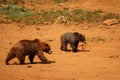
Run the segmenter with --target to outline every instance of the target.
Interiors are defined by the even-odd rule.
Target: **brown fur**
[[[51,54],[51,49],[49,45],[50,44],[48,44],[45,42],[43,42],[38,39],[33,39],[35,40],[21,40],[16,43],[11,49],[7,56],[6,61],[5,59],[5,63],[8,65],[10,64],[8,62],[12,59],[16,57],[17,57],[20,63],[20,64],[24,64],[25,60],[25,56],[28,55],[29,57],[30,62],[33,63],[34,56],[37,55],[41,61],[45,63],[49,62],[45,56],[44,56],[43,52],[45,52]]]

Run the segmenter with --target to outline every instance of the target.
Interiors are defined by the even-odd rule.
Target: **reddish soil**
[[[74,24],[66,25],[61,24],[43,25],[44,26],[37,25],[27,26],[29,25],[24,25],[20,23],[15,23],[10,21],[10,23],[1,23],[0,26],[0,54],[0,80],[120,80],[120,24],[112,25],[113,26],[108,26],[101,24],[97,24],[93,23],[89,24],[85,23]],[[13,64],[11,65],[5,65],[5,61],[7,54],[12,46],[18,41],[22,39],[29,39],[31,40],[36,38],[38,38],[49,43],[51,46],[53,52],[54,53],[50,55],[45,53],[45,56],[50,60],[56,61],[54,62],[56,63],[46,64],[40,64],[42,63],[34,64],[29,64],[29,62],[28,58],[27,56],[24,63],[28,63],[28,64],[22,65],[17,65],[13,63],[19,63],[17,59],[16,58],[10,61],[10,64]],[[81,51],[74,53],[72,51],[68,52],[61,51],[60,48],[60,35],[64,33],[65,32],[73,32],[76,31],[85,34],[85,35],[87,39],[87,45],[84,52],[83,50],[82,52],[80,45],[78,47],[79,51],[80,49]],[[120,8],[115,5],[115,6],[111,6],[111,11],[114,12],[118,13]],[[107,8],[107,5],[111,4],[118,4],[116,3],[110,3],[110,2],[107,4],[106,2],[106,6],[104,10],[109,10],[109,5]],[[40,62],[40,61],[36,55],[34,62]],[[83,7],[87,9],[86,5],[82,5]],[[103,6],[99,6],[99,8],[103,9]],[[99,0],[97,1],[101,1],[105,2],[105,0]],[[117,7],[115,11],[114,7]],[[69,45],[68,47],[70,49],[71,49]],[[119,1],[120,4],[120,0],[115,0]],[[89,5],[91,4],[93,3],[89,3]],[[93,1],[97,2],[94,0],[93,0]],[[110,1],[113,2],[113,0]],[[71,6],[73,6],[72,3]],[[90,1],[92,0],[87,0]]]

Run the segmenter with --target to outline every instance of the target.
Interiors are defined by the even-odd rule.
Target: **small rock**
[[[72,79],[75,80],[77,79]]]
[[[40,30],[40,28],[38,27],[34,27],[37,29],[35,30]]]
[[[30,68],[33,66],[30,65],[26,67]]]
[[[44,25],[48,25],[50,23],[48,22],[44,22]]]
[[[88,30],[88,27],[86,26],[83,28],[86,30]]]
[[[116,19],[108,19],[104,21],[103,20],[103,24],[108,25],[106,26],[110,26],[118,23],[118,20]]]
[[[9,44],[12,44],[12,42],[9,42]]]
[[[120,57],[120,55],[113,55],[115,56],[110,56],[110,58],[116,58]]]
[[[60,3],[59,6],[64,6],[64,3]]]
[[[54,23],[56,24],[57,23],[65,23],[66,24],[67,23],[67,19],[63,16],[60,15]]]

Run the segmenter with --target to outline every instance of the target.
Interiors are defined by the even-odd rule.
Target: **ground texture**
[[[23,25],[25,24],[10,22],[12,23],[1,23],[0,26],[0,76],[0,80],[119,80],[120,78],[120,24],[109,26],[104,25],[101,23],[97,24],[93,23],[86,24],[88,23],[73,24],[67,25],[62,24],[42,25],[43,26],[37,25]],[[56,61],[54,62],[56,63],[47,64],[43,64],[39,63],[35,64],[29,64],[29,61],[27,56],[25,62],[26,63],[28,64],[23,65],[17,65],[14,63],[19,63],[17,59],[16,58],[10,61],[10,64],[13,64],[11,65],[5,65],[5,59],[10,49],[18,40],[25,39],[36,39],[34,38],[38,38],[49,43],[51,46],[53,52],[51,55],[47,54],[44,55],[50,60]],[[85,35],[87,39],[87,45],[84,52],[83,50],[82,52],[80,45],[78,47],[79,51],[80,49],[81,51],[74,53],[72,51],[68,52],[64,52],[60,50],[60,35],[65,32],[73,32],[76,31],[85,34]],[[115,2],[113,3],[113,0],[111,0],[112,3],[109,2],[107,5],[107,2],[103,10],[107,10],[108,12],[109,8],[112,12],[118,13],[120,8],[120,6]],[[88,0],[89,2],[90,3],[83,4],[81,2],[83,8],[89,9],[85,6],[87,4],[88,6],[94,4],[91,2],[92,0]],[[103,1],[104,3],[106,2],[102,0],[98,0],[99,4],[99,8],[103,8],[99,1]],[[36,55],[34,62],[40,62],[40,61]],[[74,5],[69,5],[69,7],[76,6]],[[110,4],[117,4],[114,6],[110,5]],[[71,50],[70,46],[68,44],[68,48]],[[119,5],[120,1],[116,0]],[[91,7],[91,9],[95,8],[96,7]],[[93,2],[97,2],[94,0],[93,1]],[[81,1],[85,2],[82,0],[81,0]]]

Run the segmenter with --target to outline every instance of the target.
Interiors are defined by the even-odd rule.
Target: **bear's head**
[[[51,54],[52,53],[51,48],[49,44],[45,42],[41,42],[41,46],[44,52],[49,53],[47,54]]]
[[[85,35],[82,34],[77,32],[72,33],[75,34],[73,35],[79,39],[79,41],[80,41],[84,43],[85,44],[86,44],[86,40]]]
[[[44,51],[47,53],[51,54],[52,53],[50,45],[47,43],[45,43],[44,46]]]
[[[38,43],[39,43],[40,46],[43,51],[49,54],[51,54],[52,53],[50,45],[48,43],[38,40],[40,39],[35,39],[34,41]]]
[[[86,44],[86,40],[85,35],[79,34],[80,36],[80,41],[84,43],[85,44]]]

